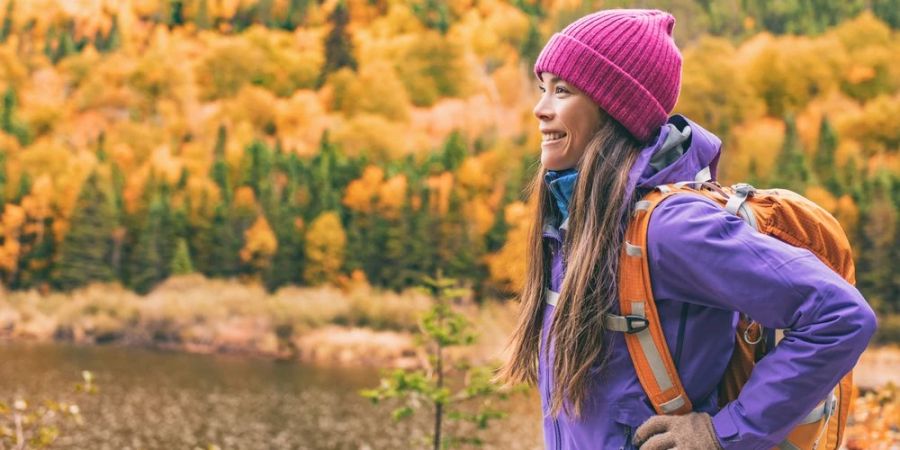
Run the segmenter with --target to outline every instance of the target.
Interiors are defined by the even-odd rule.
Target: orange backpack
[[[621,316],[607,314],[604,319],[609,329],[623,331],[628,349],[640,382],[658,414],[685,414],[692,410],[691,402],[684,390],[665,339],[652,293],[648,260],[646,256],[647,235],[651,214],[659,204],[674,195],[698,195],[711,199],[759,231],[794,246],[808,249],[829,267],[851,283],[855,283],[854,264],[848,239],[836,219],[818,205],[791,191],[780,189],[758,190],[747,184],[724,187],[714,182],[698,182],[677,183],[659,186],[637,203],[625,235],[626,242],[620,260],[619,289]],[[827,398],[822,400],[776,449],[814,449],[837,450],[840,446],[852,399],[852,372],[848,372]],[[760,325],[742,315],[737,328],[735,349],[725,374],[719,385],[720,407],[734,400],[748,379],[755,364],[765,355],[764,334]],[[775,330],[775,343],[783,336],[783,330]]]

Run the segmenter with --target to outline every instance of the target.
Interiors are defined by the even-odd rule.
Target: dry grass
[[[260,285],[232,280],[207,279],[197,274],[169,279],[145,296],[140,296],[116,284],[93,284],[66,294],[56,292],[43,295],[34,290],[12,292],[0,291],[0,336],[46,340],[55,338],[84,342],[123,341],[127,343],[176,347],[194,351],[240,351],[288,356],[298,347],[300,336],[327,326],[333,331],[365,326],[376,331],[404,333],[417,328],[417,318],[428,305],[427,297],[412,290],[397,294],[375,289],[363,284],[356,284],[343,289],[332,287],[287,287],[269,295]]]

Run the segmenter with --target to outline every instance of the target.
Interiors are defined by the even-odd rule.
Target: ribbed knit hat
[[[589,96],[606,112],[620,123],[642,142],[649,140],[666,121],[676,102],[680,91],[682,59],[672,37],[675,18],[670,14],[660,10],[615,9],[596,12],[580,18],[552,36],[536,60],[534,71],[539,80],[541,72],[550,72],[572,84]]]

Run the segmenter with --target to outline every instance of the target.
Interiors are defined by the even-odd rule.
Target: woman
[[[657,10],[608,10],[586,15],[553,36],[539,55],[534,68],[542,94],[534,110],[543,134],[540,170],[531,186],[538,203],[530,242],[521,316],[511,342],[512,356],[499,375],[504,381],[537,383],[541,392],[546,449],[665,449],[767,449],[776,446],[856,362],[875,329],[875,316],[859,292],[810,253],[759,233],[709,200],[691,195],[678,195],[658,206],[651,217],[648,245],[652,286],[664,332],[694,411],[682,416],[656,416],[638,380],[621,333],[605,329],[602,314],[618,311],[617,272],[625,225],[636,201],[656,185],[693,179],[715,179],[721,143],[716,136],[682,116],[669,117],[680,92],[681,56],[672,39],[675,18]],[[738,399],[719,409],[716,389],[732,354],[738,311],[767,327],[787,329],[786,336],[772,353],[758,363]]]

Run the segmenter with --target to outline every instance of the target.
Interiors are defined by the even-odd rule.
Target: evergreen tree
[[[357,68],[357,62],[353,54],[352,40],[347,30],[347,26],[349,22],[349,13],[343,0],[340,0],[332,12],[329,16],[329,21],[332,27],[325,40],[325,53],[326,59],[319,78],[318,83],[319,87],[323,84],[328,75],[346,66],[356,72]]]
[[[102,40],[102,45],[96,45],[98,51],[105,53],[112,52],[119,49],[121,45],[121,32],[119,26],[119,22],[118,15],[114,15],[112,19],[112,24],[108,33]]]
[[[429,28],[439,31],[442,35],[446,34],[449,29],[450,23],[450,13],[446,2],[441,0],[419,0],[411,4],[412,11],[423,25]]]
[[[4,206],[6,201],[6,190],[7,176],[6,159],[6,155],[5,151],[0,150],[0,211],[4,210]]]
[[[113,231],[117,224],[118,217],[112,196],[96,171],[93,171],[84,183],[79,194],[70,222],[70,227],[64,238],[60,248],[59,260],[56,267],[56,283],[59,288],[67,290],[80,286],[92,281],[111,281],[115,279],[115,272],[111,262],[113,239]]]
[[[263,280],[268,291],[275,291],[278,287],[288,284],[300,284],[303,279],[305,256],[305,243],[303,230],[296,225],[301,219],[298,215],[288,214],[279,214],[273,222],[273,227],[278,243],[276,251],[272,258],[272,262],[263,274]]]
[[[154,286],[168,275],[168,265],[162,251],[164,244],[163,226],[166,207],[160,194],[156,194],[150,204],[143,225],[139,234],[137,243],[131,256],[130,266],[130,284],[135,291],[142,294],[149,292]]]
[[[820,126],[818,142],[816,155],[814,161],[814,167],[818,178],[823,185],[833,194],[837,196],[842,194],[841,186],[838,177],[838,169],[836,165],[835,154],[838,143],[838,139],[835,131],[827,117],[823,117]]]
[[[171,28],[185,24],[184,13],[184,0],[166,0],[168,8],[166,16],[166,24]]]
[[[179,238],[176,245],[176,249],[170,266],[170,273],[173,275],[186,275],[194,272],[194,270],[187,242],[185,238]]]
[[[306,13],[308,5],[308,0],[289,0],[288,9],[281,28],[292,31],[303,23]]]
[[[260,204],[267,213],[271,213],[276,206],[275,203],[273,187],[271,181],[271,175],[273,168],[274,155],[265,143],[255,139],[251,144],[246,147],[242,160],[241,167],[243,171],[241,182],[240,184],[250,186],[253,190]]]
[[[6,42],[12,32],[13,22],[13,17],[15,6],[15,0],[10,0],[7,4],[6,11],[2,22],[2,26],[0,26],[0,43]]]
[[[311,181],[313,192],[313,202],[307,216],[308,220],[317,217],[322,211],[337,210],[340,206],[340,190],[335,188],[335,178],[334,173],[338,164],[338,156],[336,146],[329,141],[327,129],[320,142],[320,151],[312,160],[313,171]]]
[[[455,171],[464,160],[468,152],[464,138],[458,130],[454,130],[448,137],[445,143],[443,151],[443,164],[446,171]]]
[[[194,21],[198,29],[202,29],[203,30],[211,28],[211,23],[209,15],[208,6],[208,0],[199,0],[197,12]]]
[[[896,253],[896,242],[898,223],[898,212],[890,196],[893,192],[893,180],[884,170],[868,183],[871,201],[867,204],[861,215],[860,239],[861,247],[858,251],[859,257],[857,272],[859,288],[877,311],[884,313],[900,313],[900,303],[897,299],[900,292],[897,279],[900,275],[900,271],[892,258]]]
[[[18,188],[15,192],[13,197],[11,200],[12,203],[20,204],[22,200],[31,190],[32,182],[31,175],[27,172],[23,172],[20,176]]]
[[[236,233],[229,208],[223,203],[219,203],[216,207],[212,220],[210,236],[212,245],[209,252],[209,262],[207,275],[214,277],[229,277],[237,275],[239,267],[239,253],[242,243],[240,236]]]
[[[220,125],[218,129],[216,141],[214,149],[214,159],[211,176],[213,180],[219,188],[222,200],[226,206],[231,205],[232,195],[232,190],[229,175],[229,170],[225,156],[225,150],[227,142],[227,131],[224,125]]]
[[[519,49],[519,52],[522,58],[529,67],[533,66],[543,46],[543,40],[538,29],[536,20],[532,19],[529,24],[528,34]]]
[[[23,146],[30,144],[31,138],[30,133],[26,127],[16,116],[17,100],[17,95],[11,84],[5,92],[3,98],[3,109],[0,115],[0,129],[16,138],[19,143]]]
[[[72,27],[68,27],[58,33],[57,38],[57,44],[52,58],[51,58],[54,64],[71,55],[76,53],[78,49],[72,34],[73,32]]]
[[[792,115],[788,113],[785,117],[786,132],[783,145],[775,163],[773,184],[775,187],[789,189],[799,193],[803,193],[809,181],[810,174],[807,165],[806,156],[801,146],[797,133],[795,121]]]
[[[17,279],[10,287],[14,289],[29,289],[49,282],[52,277],[52,260],[56,250],[56,242],[53,232],[53,217],[48,217],[43,219],[40,225],[41,232],[30,233],[23,236],[21,240],[22,248],[29,249],[20,259]]]

